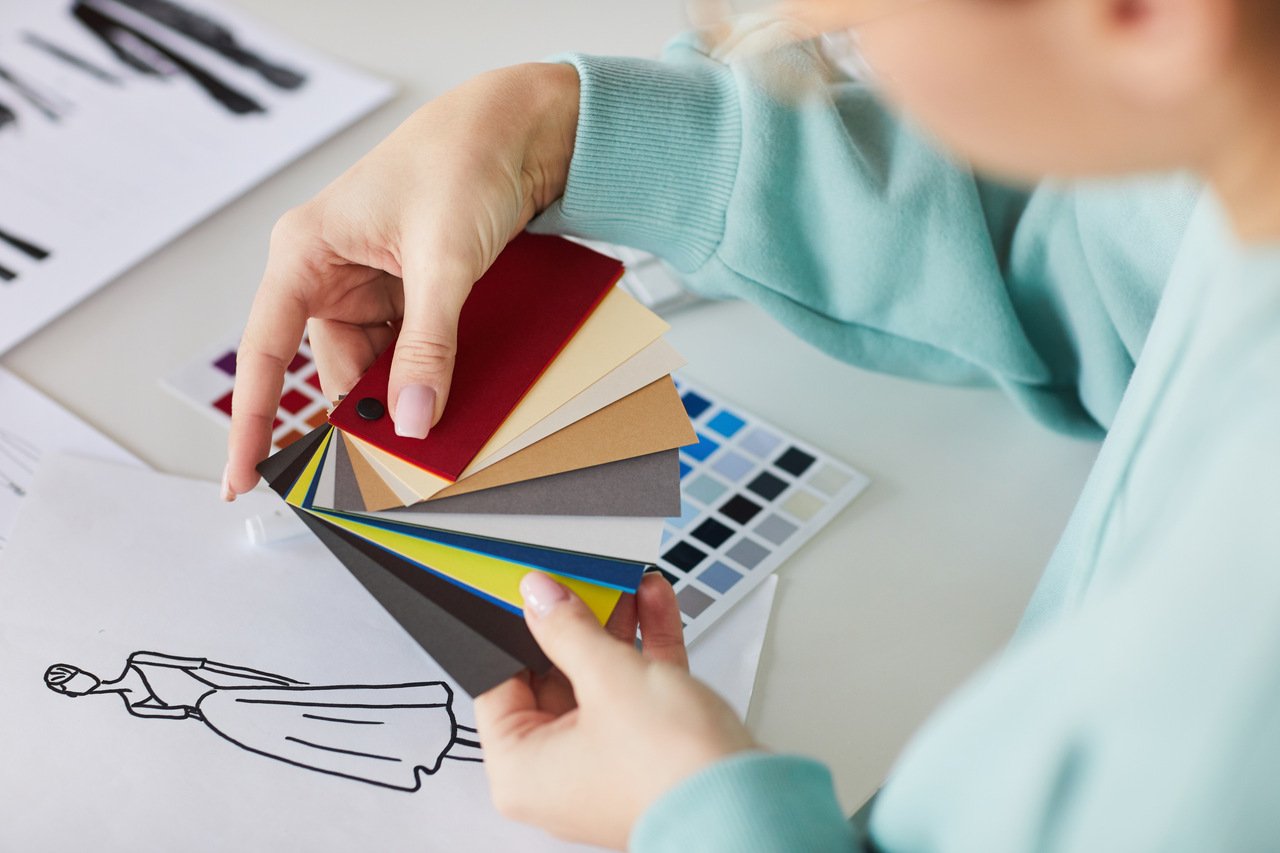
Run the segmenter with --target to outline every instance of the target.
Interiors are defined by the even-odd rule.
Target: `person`
[[[424,437],[447,403],[454,323],[470,284],[523,226],[631,245],[666,257],[703,294],[752,298],[813,344],[858,365],[939,382],[998,384],[1034,416],[1059,430],[1106,439],[1077,507],[1011,644],[956,692],[913,737],[875,800],[866,834],[843,819],[826,769],[812,760],[762,751],[717,700],[684,672],[668,590],[649,582],[636,601],[645,654],[608,639],[564,588],[531,574],[523,586],[530,629],[573,688],[572,698],[518,678],[478,698],[476,707],[494,797],[505,813],[575,840],[645,851],[1029,851],[1265,850],[1280,846],[1280,641],[1280,391],[1280,120],[1273,96],[1280,82],[1280,1],[1257,0],[794,0],[790,20],[707,47],[695,35],[676,41],[661,62],[579,55],[485,74],[423,107],[359,164],[276,226],[266,272],[244,336],[226,492],[252,488],[254,464],[266,451],[281,375],[308,320],[331,394],[348,387],[378,349],[396,343],[389,399],[398,431]],[[850,32],[870,80],[836,74],[795,20],[816,31]]]
[[[458,723],[452,709],[453,689],[444,682],[365,685],[311,685],[285,676],[199,658],[141,651],[130,654],[119,677],[106,681],[74,665],[60,663],[49,666],[44,675],[45,686],[66,697],[117,696],[131,715],[144,718],[200,721],[215,734],[242,749],[299,767],[379,786],[411,792],[419,790],[423,776],[435,775],[446,761],[481,762],[474,730]]]

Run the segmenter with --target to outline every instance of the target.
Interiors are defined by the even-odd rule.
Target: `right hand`
[[[420,108],[400,127],[316,197],[283,215],[273,230],[267,266],[239,349],[224,499],[232,500],[258,483],[257,465],[268,453],[285,371],[308,327],[325,395],[332,400],[349,391],[379,353],[397,340],[387,400],[398,434],[422,439],[439,418],[447,400],[454,361],[458,316],[473,284],[531,218],[563,194],[578,124],[578,80],[575,68],[558,64],[527,64],[484,74]]]
[[[566,840],[623,849],[639,816],[673,787],[723,758],[755,747],[752,737],[723,699],[690,675],[679,606],[671,586],[658,574],[646,575],[632,601],[623,600],[604,631],[580,598],[546,575],[532,571],[520,583],[529,630],[558,669],[543,677],[517,676],[476,698],[474,706],[494,803],[504,816],[536,825]],[[637,625],[642,639],[642,651],[634,648]]]

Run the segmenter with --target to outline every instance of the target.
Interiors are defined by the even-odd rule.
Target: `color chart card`
[[[239,336],[229,334],[226,341],[162,380],[162,386],[225,426],[230,424],[232,395],[237,365],[236,352]],[[308,343],[304,340],[286,372],[281,399],[273,429],[273,449],[278,450],[288,446],[325,421],[329,404],[322,393],[318,373]]]
[[[674,586],[685,623],[685,641],[693,641],[784,562],[866,488],[870,481],[865,475],[808,444],[722,400],[704,388],[679,378],[676,383],[699,439],[697,444],[680,449],[682,515],[666,521],[659,567]]]

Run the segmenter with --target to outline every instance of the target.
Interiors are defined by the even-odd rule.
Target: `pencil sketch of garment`
[[[69,696],[118,695],[132,715],[149,718],[196,719],[222,738],[246,750],[311,770],[405,791],[418,791],[423,776],[435,774],[446,760],[480,761],[474,730],[458,724],[452,709],[453,691],[444,681],[396,684],[313,686],[284,676],[197,658],[180,657],[144,651],[131,654],[119,678],[104,682],[91,673],[63,663],[49,667],[44,681],[51,690]]]

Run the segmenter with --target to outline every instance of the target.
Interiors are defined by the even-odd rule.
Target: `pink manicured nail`
[[[236,495],[232,491],[229,484],[229,463],[224,469],[221,482],[221,496],[223,501],[228,502],[232,502],[236,499]]]
[[[539,617],[544,616],[554,607],[568,598],[568,589],[541,572],[531,572],[523,577],[520,583],[520,589],[526,609],[531,611]]]
[[[427,438],[434,414],[436,395],[434,389],[423,385],[410,385],[400,391],[394,416],[395,431],[398,436],[419,439]]]

